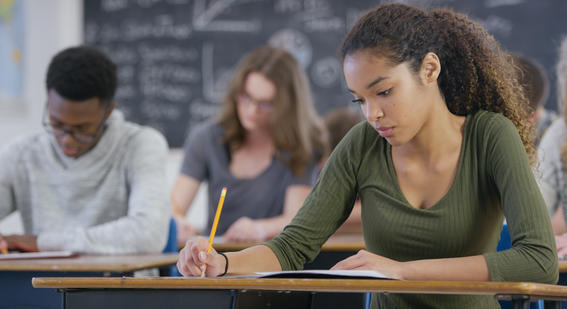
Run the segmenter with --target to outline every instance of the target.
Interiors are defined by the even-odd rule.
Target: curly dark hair
[[[455,115],[465,115],[474,113],[481,109],[502,114],[513,122],[518,131],[531,162],[535,163],[535,152],[532,142],[531,126],[528,122],[527,100],[517,78],[516,69],[510,54],[502,50],[498,42],[480,26],[465,15],[446,9],[423,9],[402,4],[393,3],[382,5],[369,11],[357,21],[343,41],[340,52],[343,60],[348,55],[364,49],[369,49],[387,59],[393,65],[407,62],[414,73],[418,71],[427,52],[433,52],[440,58],[441,72],[438,79],[438,85],[448,108]]]
[[[110,102],[113,98],[116,91],[117,83],[116,65],[102,52],[94,47],[86,46],[79,46],[65,49],[54,56],[49,65],[46,78],[46,87],[48,91],[52,89],[56,90],[58,94],[67,99],[75,101],[82,101],[97,97],[102,103]]]

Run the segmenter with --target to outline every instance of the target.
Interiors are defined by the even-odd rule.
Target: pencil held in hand
[[[211,230],[209,238],[209,244],[206,252],[208,253],[211,251],[215,234],[222,209],[227,190],[227,188],[223,187],[217,208],[215,216]],[[206,269],[206,265],[205,263],[202,267],[201,277],[205,276]]]

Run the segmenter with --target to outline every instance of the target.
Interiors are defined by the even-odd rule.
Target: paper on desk
[[[393,279],[377,271],[369,270],[302,270],[300,271],[289,271],[267,272],[256,272],[259,278],[324,278],[367,279]]]
[[[24,259],[31,259],[52,258],[64,258],[73,257],[77,255],[76,253],[69,251],[44,251],[42,252],[17,252],[4,254],[0,254],[0,260]]]

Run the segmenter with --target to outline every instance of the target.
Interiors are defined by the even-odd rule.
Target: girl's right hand
[[[187,241],[185,247],[180,252],[177,263],[177,267],[180,273],[184,276],[201,276],[205,264],[206,266],[205,276],[210,277],[215,277],[223,274],[225,267],[225,259],[213,249],[208,253],[206,252],[208,248],[208,241],[202,237],[197,237]]]

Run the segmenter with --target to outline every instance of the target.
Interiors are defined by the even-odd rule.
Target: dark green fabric
[[[440,201],[428,209],[416,209],[408,203],[399,187],[392,162],[390,145],[367,123],[361,123],[351,130],[332,154],[312,191],[297,215],[278,237],[265,244],[273,250],[285,270],[301,269],[305,263],[314,259],[323,244],[345,220],[351,212],[357,194],[361,197],[363,230],[367,250],[398,261],[469,256],[484,254],[492,281],[527,281],[555,283],[558,277],[557,258],[553,234],[545,205],[534,178],[520,138],[514,125],[502,115],[479,110],[476,114],[467,116],[458,167],[452,187]],[[498,308],[497,302],[490,296],[467,296],[390,294],[373,296],[373,308],[392,308],[392,302],[400,308]],[[495,253],[504,215],[507,219],[512,239],[512,249]]]

